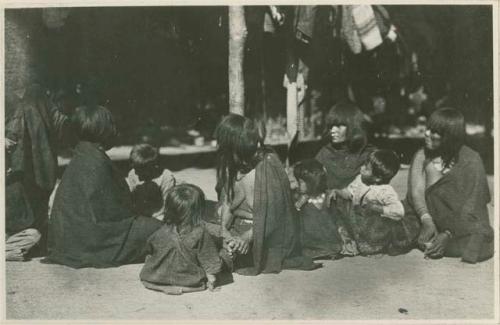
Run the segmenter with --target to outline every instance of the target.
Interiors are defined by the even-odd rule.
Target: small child
[[[170,190],[166,198],[165,207],[165,224],[149,238],[147,245],[148,255],[140,274],[140,278],[145,287],[152,290],[161,291],[168,294],[179,294],[205,290],[207,285],[212,292],[215,288],[216,282],[216,274],[221,271],[222,263],[214,242],[202,223],[202,216],[205,211],[206,204],[204,194],[201,189],[194,185],[188,184],[181,184]]]
[[[393,151],[387,150],[374,150],[370,155],[365,163],[361,168],[360,173],[351,184],[344,189],[336,191],[336,194],[345,199],[351,200],[354,206],[360,206],[372,211],[379,213],[381,217],[389,218],[395,220],[401,220],[404,215],[404,208],[394,188],[389,184],[391,180],[397,173],[400,167],[399,159]]]
[[[345,221],[358,245],[359,250],[365,255],[379,253],[393,244],[389,241],[396,239],[391,237],[401,237],[397,230],[404,215],[404,207],[393,187],[389,184],[391,180],[398,172],[400,165],[399,159],[393,151],[387,150],[375,150],[370,155],[355,180],[344,189],[335,191],[333,197],[347,200],[352,202],[352,208]],[[381,218],[373,218],[374,215]]]
[[[159,162],[159,156],[158,149],[148,144],[138,144],[133,147],[130,156],[130,160],[132,167],[126,179],[128,185],[132,194],[133,202],[140,202],[139,206],[135,206],[136,213],[146,216],[149,210],[149,215],[162,221],[164,214],[164,207],[163,203],[169,190],[175,186],[176,181],[172,173],[167,169],[161,169]],[[158,191],[153,184],[145,185],[148,183],[154,183],[161,190],[161,202],[158,202],[157,193]]]
[[[300,218],[300,229],[303,252],[306,256],[313,258],[336,258],[342,248],[342,242],[337,231],[337,225],[331,210],[327,207],[326,200],[326,170],[320,162],[314,159],[307,159],[297,163],[294,168],[294,175],[298,183],[298,198],[295,204],[297,210]]]

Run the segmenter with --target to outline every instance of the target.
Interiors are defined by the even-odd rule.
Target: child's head
[[[72,120],[77,136],[80,141],[86,141],[98,144],[104,147],[106,150],[111,148],[117,135],[116,125],[112,114],[108,109],[102,106],[94,105],[88,106],[81,106],[75,109]]]
[[[366,162],[361,168],[361,178],[363,182],[368,185],[375,185],[388,184],[391,180],[397,173],[400,167],[400,162],[398,156],[393,151],[389,150],[376,150],[370,154]]]
[[[133,200],[133,205],[136,212],[140,215],[147,216],[151,216],[162,208],[164,203],[161,190],[159,186],[155,183],[150,181],[143,184],[138,185],[135,189],[132,196]]]
[[[172,188],[168,193],[165,202],[165,219],[167,223],[176,225],[182,228],[186,227],[199,225],[205,212],[205,196],[202,190],[197,186],[190,184],[181,184]]]
[[[159,154],[158,149],[154,147],[149,144],[138,144],[133,147],[130,154],[130,158],[131,164],[134,169],[136,174],[140,181],[149,181],[159,176],[160,167],[159,164]]]
[[[299,185],[299,189],[298,189],[301,194],[318,195],[323,193],[327,190],[326,177],[326,169],[320,162],[315,159],[307,159],[299,162],[295,165],[294,170],[294,175],[297,180]]]

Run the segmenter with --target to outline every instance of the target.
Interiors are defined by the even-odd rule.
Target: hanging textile
[[[352,9],[352,16],[360,38],[363,45],[366,50],[371,50],[382,44],[383,41],[380,33],[372,6],[368,5],[355,5]]]
[[[312,38],[316,11],[316,6],[296,6],[295,11],[294,22],[295,36],[298,40],[304,43],[309,44]]]
[[[345,5],[342,8],[342,25],[341,32],[342,36],[347,43],[349,47],[354,54],[359,54],[362,50],[362,44],[353,17],[352,12],[353,6]]]

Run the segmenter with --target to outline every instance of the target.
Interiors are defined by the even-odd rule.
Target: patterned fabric
[[[342,22],[341,33],[343,38],[347,43],[349,47],[354,54],[359,54],[362,50],[362,45],[360,37],[353,18],[352,11],[353,6],[345,5],[342,8]]]
[[[375,15],[371,5],[354,5],[352,9],[352,16],[360,39],[363,45],[366,50],[371,50],[382,44],[383,40],[375,18]]]

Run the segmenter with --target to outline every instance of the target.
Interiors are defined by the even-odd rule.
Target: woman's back
[[[75,149],[75,155],[64,173],[55,198],[49,228],[49,260],[74,267],[94,266],[98,267],[111,266],[116,264],[115,258],[119,253],[134,220],[134,216],[130,207],[130,196],[125,181],[115,172],[108,157],[93,144],[86,142],[80,142]]]

